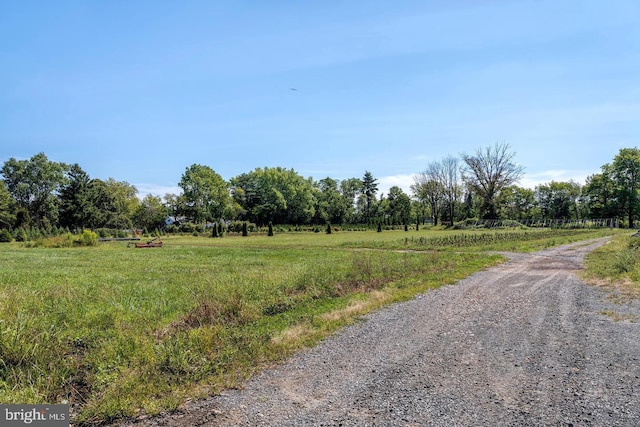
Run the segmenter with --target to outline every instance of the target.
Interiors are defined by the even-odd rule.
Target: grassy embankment
[[[586,269],[582,277],[588,282],[602,287],[609,291],[612,299],[619,303],[640,299],[640,237],[629,237],[634,232],[627,230],[623,233],[617,233],[610,242],[589,254],[585,259]],[[611,312],[607,314],[616,320],[626,320],[627,316]]]
[[[187,398],[198,397],[237,385],[262,366],[282,360],[301,347],[312,345],[359,316],[391,302],[408,299],[418,293],[447,284],[502,261],[502,257],[481,250],[533,250],[577,240],[601,236],[609,231],[443,232],[423,230],[419,232],[390,232],[289,233],[268,237],[261,235],[215,239],[200,237],[166,237],[163,249],[128,249],[124,243],[112,242],[89,248],[27,248],[17,243],[0,245],[0,403],[43,403],[72,402],[75,421],[79,424],[100,424],[111,420],[175,408]]]

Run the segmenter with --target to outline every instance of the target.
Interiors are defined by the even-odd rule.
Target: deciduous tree
[[[5,162],[0,172],[2,175],[7,188],[17,204],[18,208],[22,208],[28,211],[32,221],[39,226],[45,223],[55,224],[58,220],[58,191],[65,182],[65,171],[68,167],[63,163],[50,161],[45,154],[42,152],[35,155],[28,160],[19,160],[12,158]]]
[[[444,195],[444,190],[441,184],[435,180],[433,176],[431,176],[429,168],[423,172],[414,176],[414,183],[411,188],[414,195],[421,203],[422,209],[422,214],[426,215],[426,207],[428,207],[433,225],[437,225],[441,206]]]
[[[389,202],[389,214],[392,224],[405,225],[410,222],[411,214],[411,199],[399,186],[392,186],[389,190],[387,199]]]
[[[543,217],[549,219],[579,219],[579,210],[578,205],[581,192],[581,185],[573,181],[563,182],[552,181],[551,183],[538,185],[535,190],[535,197],[542,212]]]
[[[8,229],[14,226],[15,222],[15,214],[13,214],[12,209],[13,199],[12,201],[11,195],[7,189],[5,183],[2,181],[0,181],[0,229]]]
[[[524,172],[524,168],[514,162],[515,153],[511,151],[509,144],[503,143],[496,144],[476,151],[475,155],[462,154],[461,156],[466,166],[463,172],[463,178],[471,189],[482,198],[481,215],[484,219],[494,219],[498,217],[497,212],[496,198],[501,190],[517,182]]]
[[[160,197],[148,194],[142,200],[138,206],[134,215],[134,222],[137,228],[152,230],[163,227],[166,216],[166,208]]]
[[[314,219],[315,223],[320,224],[328,222],[336,224],[342,224],[347,217],[350,207],[350,202],[339,192],[339,181],[328,177],[319,181],[316,186],[317,190],[316,195],[316,206]]]
[[[183,191],[183,196],[185,200],[186,204],[185,208],[188,214],[196,223],[208,221],[213,221],[222,218],[225,212],[229,207],[231,203],[231,198],[228,185],[223,178],[208,166],[194,164],[186,169],[181,178],[179,185]]]
[[[506,219],[517,220],[529,219],[533,217],[536,201],[533,190],[513,185],[503,189],[498,196],[497,201],[499,208],[499,216]]]
[[[610,218],[619,217],[621,212],[617,191],[617,186],[613,179],[612,165],[606,164],[601,167],[601,173],[588,176],[583,191],[589,212],[590,218]]]
[[[234,177],[231,181],[231,188],[233,199],[246,213],[246,219],[261,225],[266,224],[270,221],[276,224],[308,224],[314,216],[316,202],[311,178],[305,179],[292,169],[286,169],[279,167],[267,168],[258,168],[251,172]]]
[[[457,158],[448,156],[440,161],[435,161],[428,164],[424,172],[418,175],[417,180],[418,187],[415,188],[421,192],[423,196],[428,198],[434,218],[434,224],[437,224],[437,217],[442,209],[446,209],[448,219],[452,224],[455,220],[455,208],[462,194],[462,189],[460,183],[459,166],[459,162]]]
[[[638,195],[638,190],[640,187],[640,151],[636,148],[622,148],[614,159],[612,165],[612,176],[617,185],[619,194],[619,200],[621,205],[626,213],[628,219],[629,227],[634,229],[634,220],[640,211],[640,201]]]

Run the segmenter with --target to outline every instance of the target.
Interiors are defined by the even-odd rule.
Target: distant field
[[[486,249],[527,251],[608,234],[609,230],[462,232],[420,230],[375,232],[293,233],[218,238],[196,237],[164,237],[164,248],[134,249],[121,242],[102,243],[97,247],[56,249],[26,248],[17,243],[0,244],[0,403],[53,403],[70,401],[77,423],[91,424],[174,408],[187,398],[201,396],[237,384],[265,364],[282,359],[304,345],[311,345],[366,312],[456,280],[500,262],[502,257],[481,252]]]

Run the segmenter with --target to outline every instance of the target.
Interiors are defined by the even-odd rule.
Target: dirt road
[[[587,245],[581,243],[547,250],[533,254],[512,254],[510,262],[477,274],[457,284],[424,294],[409,302],[394,305],[374,314],[313,349],[300,353],[285,364],[259,375],[244,388],[189,405],[181,413],[125,425],[132,426],[283,426],[357,425],[362,426],[477,426],[492,425],[539,426],[545,425],[606,426],[640,426],[640,323],[614,320],[604,312],[623,312],[628,319],[640,314],[640,304],[613,304],[600,289],[583,284],[576,276],[584,255],[603,240]]]

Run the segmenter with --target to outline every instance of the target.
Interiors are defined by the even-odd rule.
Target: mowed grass
[[[203,237],[164,237],[164,248],[134,249],[121,242],[102,243],[98,247],[56,249],[26,248],[16,243],[0,245],[0,403],[46,403],[71,402],[75,424],[90,425],[175,408],[189,398],[196,398],[238,385],[260,368],[283,359],[304,346],[312,345],[365,313],[395,301],[404,300],[426,290],[448,284],[502,261],[501,256],[480,252],[477,240],[471,239],[467,249],[459,244],[449,252],[446,247],[429,247],[425,239],[439,239],[459,233],[390,231],[386,232],[292,233],[214,239]],[[594,237],[594,232],[578,231],[524,238],[521,248],[526,251],[532,241],[541,246]],[[516,235],[505,242],[485,245],[491,249],[518,249]],[[420,245],[409,246],[409,238],[420,241]]]

